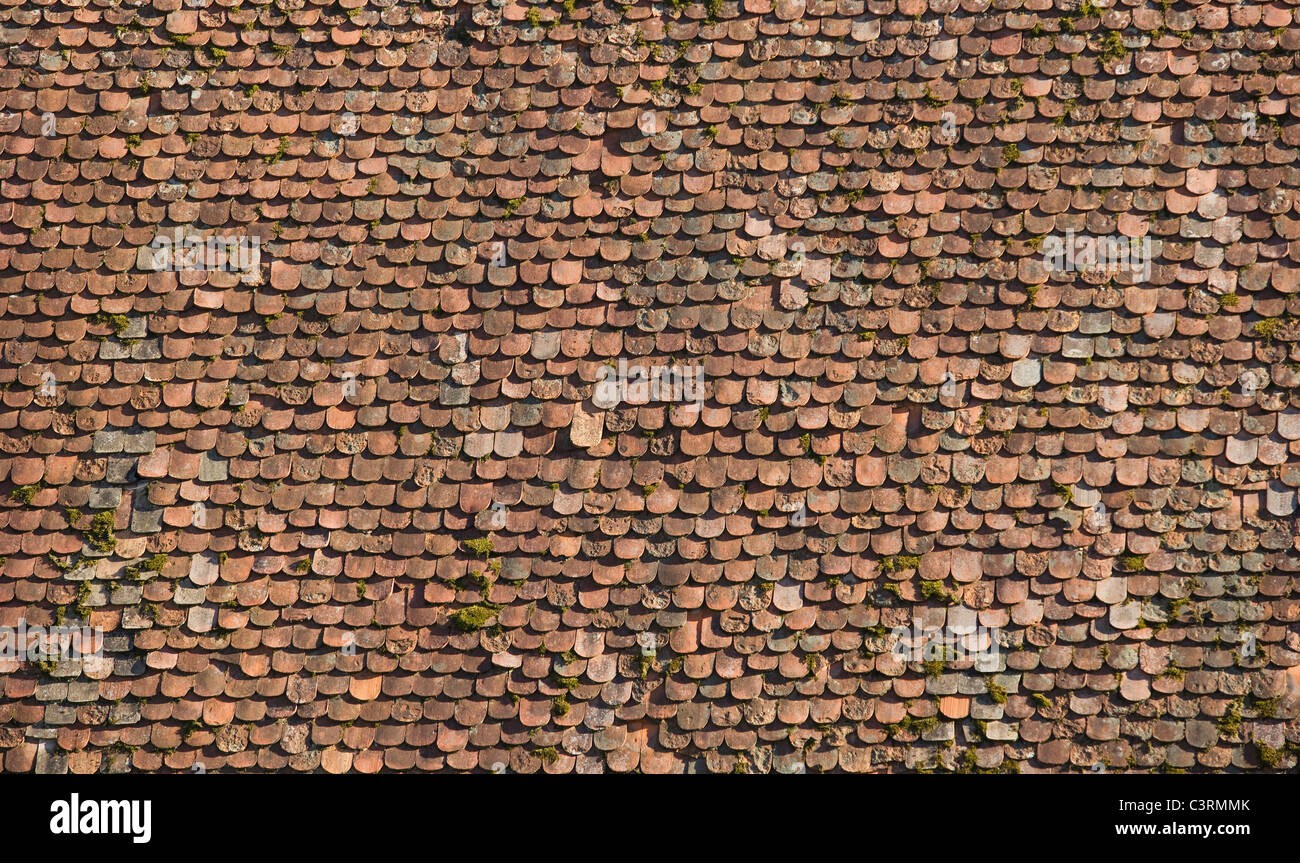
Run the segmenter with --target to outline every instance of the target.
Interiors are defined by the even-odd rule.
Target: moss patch
[[[1007,700],[1006,689],[990,678],[986,680],[986,689],[992,701],[997,704],[1005,704]]]
[[[9,499],[22,504],[30,504],[33,499],[41,487],[37,484],[19,486],[9,491]]]
[[[484,603],[460,609],[449,617],[449,623],[461,632],[473,632],[479,630],[499,611],[499,607]]]
[[[89,321],[92,325],[99,326],[107,326],[113,331],[114,335],[120,336],[130,325],[129,319],[124,315],[119,314],[111,315],[101,312],[90,317]]]
[[[117,541],[115,534],[115,513],[111,511],[103,511],[93,517],[89,527],[84,536],[86,543],[95,550],[107,554],[115,550]]]
[[[880,564],[880,570],[885,573],[893,573],[899,571],[915,569],[919,566],[920,560],[920,556],[916,555],[891,555],[881,559]]]

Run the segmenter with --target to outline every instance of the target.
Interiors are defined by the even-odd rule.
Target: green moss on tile
[[[450,624],[459,631],[467,633],[477,631],[496,615],[501,607],[486,603],[481,603],[476,605],[466,607],[458,610],[449,617]]]
[[[1007,691],[991,677],[985,679],[986,690],[992,701],[997,704],[1001,705],[1007,702]]]
[[[16,487],[10,490],[8,497],[11,500],[25,505],[30,504],[41,487],[39,484],[31,484]]]
[[[106,510],[95,515],[92,519],[84,537],[86,543],[95,550],[105,554],[113,552],[117,545],[117,539],[115,534],[116,516],[113,511]]]
[[[1242,726],[1242,716],[1243,698],[1237,698],[1228,704],[1224,714],[1215,720],[1215,725],[1222,734],[1229,737],[1235,737],[1240,733]]]
[[[920,556],[916,555],[903,555],[892,555],[881,558],[880,563],[880,571],[887,574],[909,570],[913,570],[919,567],[920,560]]]
[[[567,691],[571,691],[575,689],[581,684],[577,677],[565,677],[552,672],[549,679],[552,684]]]
[[[1281,325],[1281,321],[1277,318],[1266,318],[1254,324],[1252,330],[1254,334],[1270,340],[1276,335]]]

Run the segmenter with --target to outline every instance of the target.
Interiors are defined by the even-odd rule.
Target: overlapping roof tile
[[[103,649],[84,659],[0,659],[0,762],[6,772],[455,771],[539,772],[1268,771],[1294,769],[1300,741],[1300,611],[1297,491],[1300,486],[1300,29],[1295,2],[1075,0],[717,0],[682,2],[0,0],[0,482],[0,627],[98,627]],[[1119,268],[1074,259],[1076,239],[1133,253]],[[957,636],[952,650],[909,652],[931,630]]]

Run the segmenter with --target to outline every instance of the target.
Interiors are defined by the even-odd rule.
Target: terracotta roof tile
[[[8,53],[33,79],[0,70],[6,184],[0,195],[0,384],[0,624],[102,626],[103,657],[5,666],[0,745],[6,772],[250,770],[574,772],[1024,770],[1281,770],[1292,768],[1300,656],[1286,634],[1296,617],[1297,440],[1296,212],[1295,15],[1286,4],[1107,8],[1087,17],[1068,2],[982,11],[950,0],[848,3],[761,0],[675,7],[306,4],[281,28],[231,0],[207,6],[25,11]],[[913,622],[940,630],[976,655],[908,655]],[[1140,256],[1089,266],[1082,255],[1122,243]]]

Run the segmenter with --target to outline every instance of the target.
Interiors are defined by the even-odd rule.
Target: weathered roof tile
[[[82,619],[106,627],[105,658],[5,668],[3,764],[7,772],[228,770],[549,772],[1087,770],[1102,752],[1115,769],[1290,769],[1282,720],[1294,716],[1297,656],[1278,641],[1294,615],[1297,416],[1295,215],[1294,16],[1285,4],[1113,9],[1083,20],[1069,4],[972,17],[939,0],[843,4],[758,0],[674,9],[467,5],[334,11],[312,0],[282,33],[230,0],[209,7],[78,10],[76,26],[39,7],[11,37],[35,78],[0,75],[9,182],[0,196],[3,369],[0,621]],[[914,622],[991,655],[907,654]],[[57,746],[41,747],[25,731],[43,721]]]

